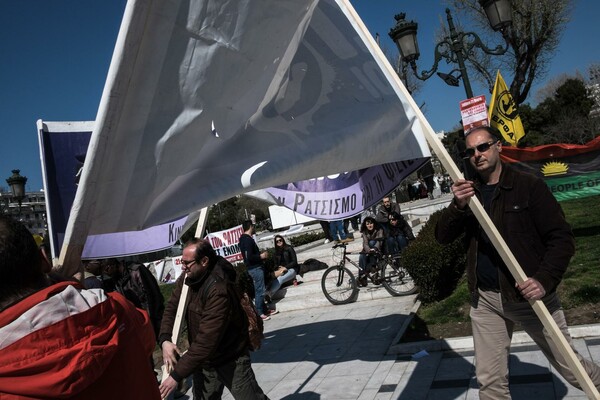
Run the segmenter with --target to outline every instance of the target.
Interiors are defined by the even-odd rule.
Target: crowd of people
[[[119,398],[159,399],[167,397],[188,377],[192,377],[194,398],[220,398],[226,386],[235,399],[267,399],[257,381],[251,365],[248,311],[244,309],[242,299],[247,295],[253,298],[259,322],[268,320],[278,312],[268,301],[282,286],[295,282],[300,270],[295,250],[282,235],[274,235],[273,272],[264,267],[270,252],[260,250],[254,238],[255,224],[246,220],[238,243],[253,289],[245,294],[239,286],[237,268],[218,255],[207,240],[193,239],[184,244],[181,262],[182,272],[166,305],[155,278],[144,265],[111,259],[85,261],[78,279],[60,277],[53,273],[45,245],[39,246],[23,224],[0,214],[0,339],[0,397],[10,399],[68,398],[77,399],[103,399],[114,396],[114,387],[119,388]],[[495,130],[485,127],[475,129],[467,135],[465,156],[478,174],[473,180],[460,179],[450,185],[454,198],[437,223],[435,234],[439,243],[449,243],[464,233],[467,246],[467,277],[472,299],[471,307],[476,373],[482,399],[510,399],[508,379],[508,357],[514,324],[519,324],[540,347],[554,368],[571,384],[580,387],[564,357],[533,311],[529,301],[542,300],[570,344],[567,327],[556,289],[574,252],[573,235],[558,204],[543,181],[518,171],[500,162],[501,143]],[[366,285],[366,275],[376,263],[376,253],[401,253],[415,237],[398,204],[386,195],[375,214],[363,216],[360,227],[358,217],[326,223],[328,239],[338,244],[354,240],[353,232],[360,231],[362,238],[359,284]],[[528,276],[524,283],[517,284],[469,208],[469,199],[478,197]],[[177,325],[179,306],[183,293],[188,293],[183,316],[187,324],[189,348],[184,352],[173,339],[173,332]],[[159,385],[152,362],[152,354],[157,343],[168,372]],[[600,367],[574,352],[595,386],[600,388]]]

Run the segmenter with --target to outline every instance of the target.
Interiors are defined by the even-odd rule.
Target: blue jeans
[[[396,236],[390,236],[386,239],[387,249],[388,254],[396,254],[401,252],[408,245],[408,241],[404,235],[401,234]]]
[[[252,277],[254,285],[255,293],[255,306],[257,311],[259,315],[266,314],[266,311],[264,303],[265,286],[264,277],[264,271],[262,266],[260,267],[256,267],[248,270],[249,275]]]
[[[359,256],[359,265],[362,269],[361,274],[362,276],[362,273],[367,273],[372,266],[376,263],[376,258],[375,254],[371,254],[361,253]],[[369,240],[368,244],[371,249],[375,248],[377,241],[375,240]]]
[[[272,281],[269,290],[270,295],[272,296],[278,291],[282,284],[291,280],[295,278],[296,277],[296,273],[295,269],[291,268],[293,269],[288,269],[288,271],[284,274]]]
[[[336,221],[330,221],[330,226],[331,236],[333,240],[344,240],[346,239],[346,235],[344,231],[343,222],[342,220],[338,220]],[[339,235],[339,239],[338,239],[338,235]]]

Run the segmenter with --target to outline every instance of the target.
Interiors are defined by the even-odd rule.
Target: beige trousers
[[[522,303],[507,303],[503,304],[500,293],[480,290],[477,307],[472,307],[470,313],[472,325],[475,354],[476,374],[480,389],[479,395],[481,400],[494,399],[510,399],[508,376],[508,360],[513,329],[516,322],[532,338],[549,360],[551,364],[565,379],[575,387],[581,388],[561,354],[530,305],[526,302]],[[557,295],[553,293],[544,298],[544,302],[553,318],[571,346],[572,342],[567,330],[567,324]],[[596,387],[600,389],[600,367],[590,361],[583,358],[575,350],[575,353]]]

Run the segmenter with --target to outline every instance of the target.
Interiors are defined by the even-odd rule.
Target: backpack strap
[[[209,282],[206,284],[202,293],[202,299],[204,304],[206,303],[209,290],[216,284],[217,280],[217,279],[214,275],[210,275],[208,278]]]

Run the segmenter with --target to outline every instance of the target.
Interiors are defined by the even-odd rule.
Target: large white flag
[[[281,0],[272,2],[257,0],[176,0],[166,1],[130,0],[127,5],[68,228],[66,241],[76,245],[78,236],[141,229],[161,223],[240,193],[345,171],[355,171],[374,165],[428,157],[429,153],[414,106],[394,81],[393,72],[383,57],[373,57],[379,49],[346,0]]]

